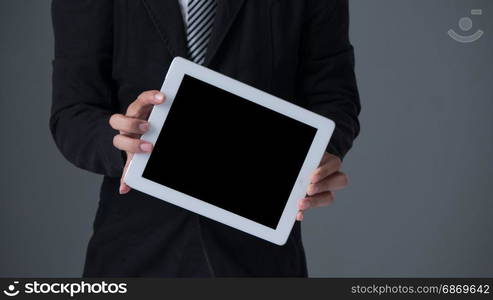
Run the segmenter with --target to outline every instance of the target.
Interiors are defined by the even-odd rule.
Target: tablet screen
[[[274,229],[276,228],[316,133],[316,128],[307,125],[190,76],[185,75],[143,173],[143,177],[241,216]]]

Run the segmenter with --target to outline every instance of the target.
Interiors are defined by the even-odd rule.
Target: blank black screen
[[[276,228],[316,132],[315,128],[285,116],[187,75],[185,75],[143,174],[143,177],[272,228]]]

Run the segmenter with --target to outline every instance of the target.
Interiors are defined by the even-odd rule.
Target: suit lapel
[[[181,56],[187,58],[189,57],[186,41],[184,25],[183,19],[179,7],[178,0],[141,0],[146,8],[153,22],[157,28],[162,39],[173,56]],[[214,28],[210,39],[204,65],[208,65],[214,57],[236,17],[245,0],[217,0],[217,7]]]
[[[178,0],[141,0],[146,8],[154,24],[158,30],[161,38],[166,45],[173,57],[174,56],[181,56],[187,58],[188,56],[188,52],[186,42],[183,18],[180,11]]]
[[[217,0],[217,8],[215,20],[214,27],[209,43],[204,64],[206,66],[208,66],[218,50],[225,37],[243,4],[244,0]]]

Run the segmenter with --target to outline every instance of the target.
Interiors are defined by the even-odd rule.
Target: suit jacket
[[[94,223],[94,232],[88,246],[84,276],[307,276],[307,272],[299,221],[295,226],[285,246],[275,245],[136,191],[119,196],[118,188],[124,162],[122,153],[112,145],[112,139],[118,133],[107,124],[113,113],[124,113],[128,105],[143,91],[160,88],[170,63],[175,56],[187,57],[184,27],[177,0],[52,0],[52,14],[55,37],[55,57],[53,63],[53,97],[50,126],[55,142],[63,155],[76,166],[104,176],[101,188],[99,205]],[[354,73],[354,55],[348,36],[348,0],[218,0],[216,19],[205,61],[205,66],[316,112],[335,121],[336,129],[327,151],[342,158],[350,148],[359,131],[358,117],[360,106]],[[196,154],[200,156],[200,144]]]

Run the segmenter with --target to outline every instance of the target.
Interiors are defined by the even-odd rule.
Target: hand
[[[295,220],[302,221],[304,216],[303,212],[311,208],[327,206],[334,201],[334,191],[342,189],[346,187],[348,182],[347,176],[343,173],[340,170],[342,163],[340,159],[336,156],[328,153],[325,153],[318,168],[311,174],[310,183],[307,189],[307,196],[299,201],[298,208],[299,210]]]
[[[119,193],[124,194],[128,193],[131,189],[123,180],[123,177],[134,154],[140,152],[144,152],[148,153],[152,151],[153,145],[146,141],[140,140],[141,135],[150,129],[147,120],[154,105],[157,105],[163,103],[165,98],[163,94],[155,90],[150,91],[146,91],[139,95],[137,99],[129,105],[125,115],[119,114],[112,115],[109,121],[111,127],[116,130],[119,130],[119,134],[114,137],[113,141],[113,145],[120,150],[125,151],[126,157],[126,161],[120,182]]]

